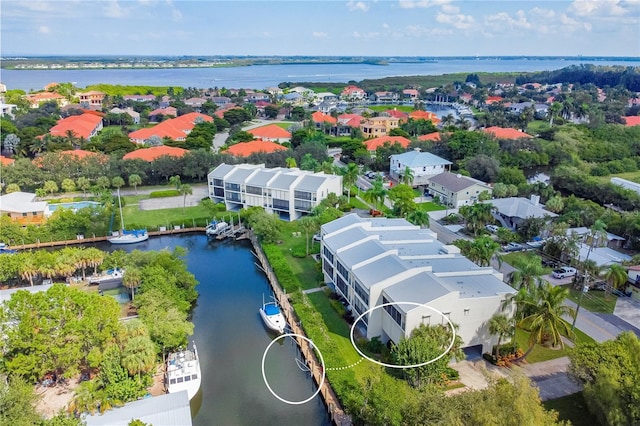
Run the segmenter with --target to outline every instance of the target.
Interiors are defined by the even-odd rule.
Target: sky
[[[585,56],[625,56],[640,57],[640,0],[566,0],[562,1],[478,0],[378,0],[374,1],[334,0],[247,1],[243,0],[1,0],[0,5],[0,55],[4,57],[47,55],[119,55],[212,56],[216,55],[343,56]]]

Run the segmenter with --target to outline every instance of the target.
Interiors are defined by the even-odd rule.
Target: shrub
[[[291,254],[293,257],[300,258],[305,258],[306,256],[306,247],[296,246],[292,248]]]
[[[367,342],[365,346],[367,350],[371,352],[376,354],[380,354],[384,351],[386,350],[386,345],[381,342],[380,337],[381,336],[376,336]]]
[[[171,197],[180,195],[178,191],[179,190],[172,189],[171,190],[167,190],[155,191],[150,193],[150,198],[158,198]]]

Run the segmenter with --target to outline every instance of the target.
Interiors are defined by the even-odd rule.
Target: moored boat
[[[266,327],[273,331],[283,334],[287,325],[286,321],[282,313],[280,308],[276,302],[269,302],[265,303],[263,300],[263,304],[259,311],[261,317]]]
[[[195,396],[200,388],[202,379],[197,349],[194,342],[193,349],[186,348],[169,354],[166,362],[165,385],[167,393],[174,393],[186,390],[190,401]]]
[[[205,228],[205,232],[207,236],[216,236],[231,229],[231,227],[227,222],[223,221],[213,221]]]
[[[117,192],[118,198],[121,226],[119,233],[108,238],[107,239],[110,243],[115,244],[129,244],[141,242],[145,241],[149,239],[149,235],[145,229],[129,230],[125,230],[122,209],[122,205],[121,201],[119,187]]]

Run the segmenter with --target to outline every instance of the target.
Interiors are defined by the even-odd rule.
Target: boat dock
[[[265,273],[290,329],[289,333],[307,337],[301,326],[296,314],[269,263],[255,235],[247,232],[254,248],[254,252],[260,263],[260,267]],[[325,381],[319,392],[324,401],[333,424],[340,426],[349,426],[352,424],[351,417],[344,412],[337,396],[330,385],[328,378],[325,377]],[[308,366],[310,366],[310,372],[317,386],[319,385],[322,379],[323,367],[316,355],[311,344],[306,340],[296,336],[295,340]]]

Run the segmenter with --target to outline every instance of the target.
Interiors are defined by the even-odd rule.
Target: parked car
[[[545,241],[541,239],[539,239],[537,240],[527,241],[526,244],[531,247],[534,248],[540,248],[544,245]]]
[[[369,214],[374,217],[378,217],[383,216],[383,213],[381,211],[374,209],[370,209]]]
[[[554,269],[555,269],[559,266],[557,262],[555,260],[549,259],[543,259],[541,262],[542,266],[547,267]]]
[[[486,229],[492,233],[496,233],[500,227],[496,225],[490,224],[489,224],[485,226],[485,230]]]
[[[375,179],[376,177],[376,173],[372,171],[368,171],[364,173],[364,176],[368,178],[369,179]]]
[[[575,276],[577,272],[576,268],[570,267],[564,266],[566,267],[561,267],[557,269],[553,270],[552,276],[557,279],[561,279],[566,278],[573,276]]]
[[[518,243],[512,242],[504,246],[504,251],[510,252],[517,251],[521,251],[526,249],[527,248],[523,245]]]
[[[313,235],[313,241],[316,242],[320,242],[321,240],[321,234],[318,233]]]

